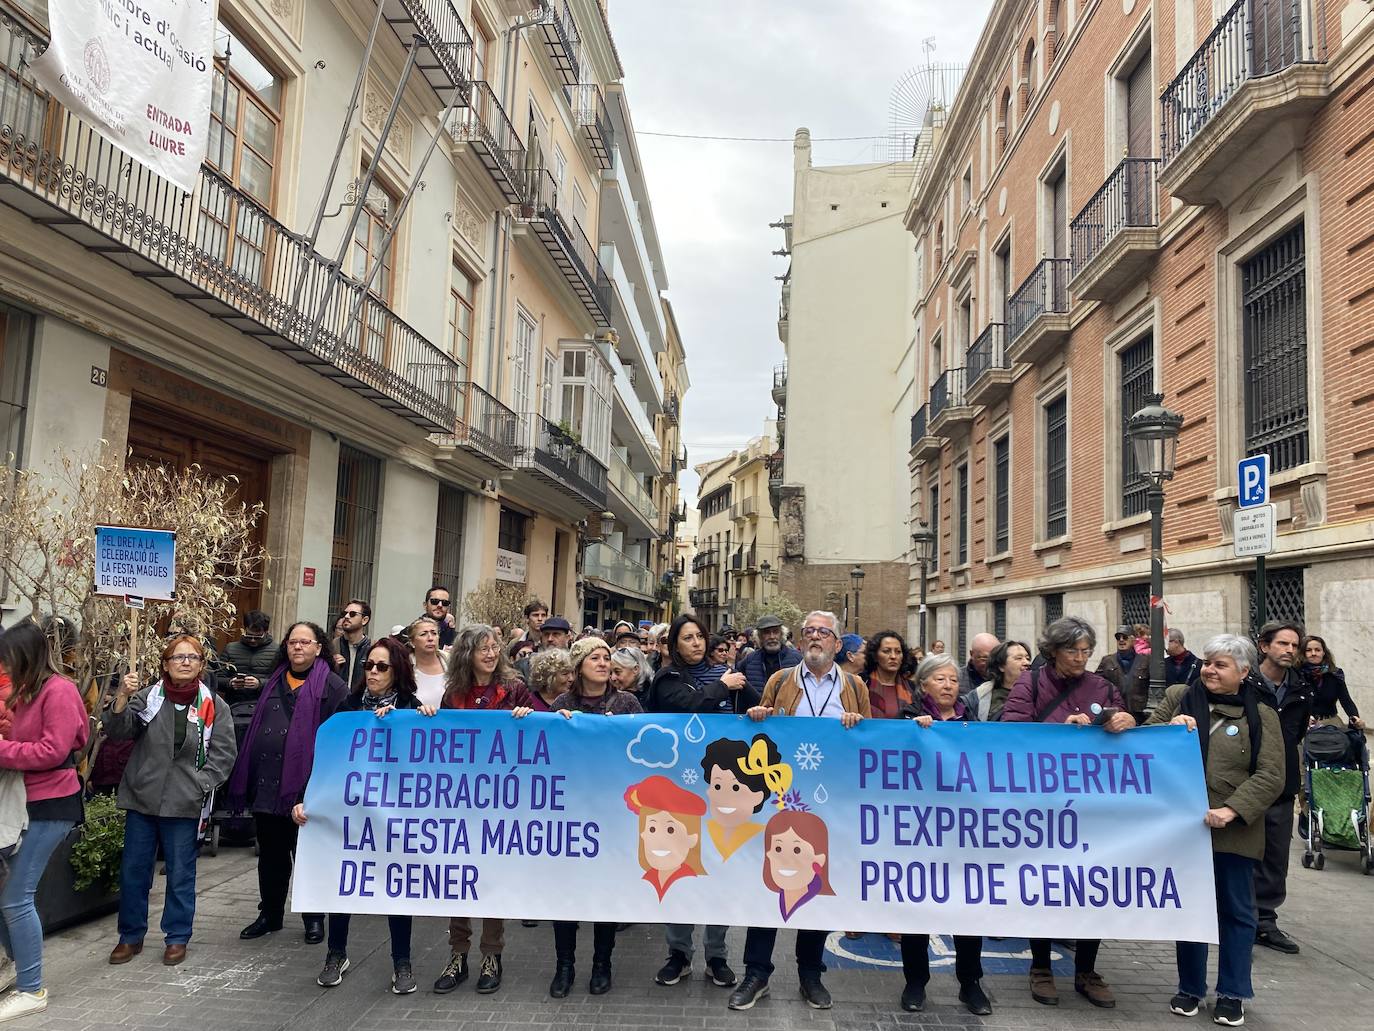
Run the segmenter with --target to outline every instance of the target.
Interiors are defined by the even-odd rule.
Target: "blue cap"
[[[861,648],[864,643],[863,638],[859,635],[851,633],[842,636],[840,640],[842,647],[836,656],[835,661],[841,663],[848,661],[851,653]]]

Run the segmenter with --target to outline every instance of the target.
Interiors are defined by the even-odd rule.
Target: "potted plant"
[[[44,929],[48,932],[112,911],[118,906],[118,890],[125,818],[112,795],[96,795],[86,804],[86,823],[73,828],[55,850],[39,883],[35,901]]]

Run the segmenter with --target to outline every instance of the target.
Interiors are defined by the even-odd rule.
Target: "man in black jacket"
[[[1115,635],[1116,647],[1113,653],[1103,657],[1095,671],[1119,689],[1128,709],[1140,724],[1145,723],[1145,712],[1148,701],[1149,675],[1149,656],[1135,652],[1136,637],[1133,628],[1124,624],[1117,627]]]
[[[353,691],[362,683],[364,675],[363,664],[372,643],[366,632],[372,615],[369,604],[359,599],[350,599],[340,616],[342,635],[335,640],[335,671]]]
[[[1172,628],[1167,632],[1166,645],[1166,656],[1164,666],[1166,687],[1178,684],[1190,684],[1200,677],[1201,660],[1186,648],[1184,635],[1179,629]]]
[[[243,615],[243,632],[239,640],[230,642],[225,646],[216,671],[217,691],[230,704],[238,701],[255,700],[275,669],[278,648],[270,633],[270,615],[260,610],[250,610]]]
[[[1277,910],[1286,899],[1286,881],[1294,818],[1294,799],[1301,786],[1300,748],[1309,723],[1312,709],[1311,686],[1299,674],[1299,646],[1305,632],[1302,627],[1292,622],[1272,621],[1263,626],[1258,635],[1260,663],[1254,682],[1261,697],[1277,710],[1284,739],[1286,773],[1283,791],[1265,814],[1265,853],[1255,871],[1255,891],[1258,925],[1255,942],[1286,954],[1298,954],[1299,947],[1292,937],[1277,926]]]

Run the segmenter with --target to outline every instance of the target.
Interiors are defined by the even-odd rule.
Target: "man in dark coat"
[[[260,610],[250,610],[243,615],[243,632],[239,640],[230,642],[225,646],[215,672],[217,691],[228,703],[256,699],[276,667],[278,647],[270,633],[270,615]]]
[[[746,677],[749,687],[760,695],[770,676],[782,669],[798,666],[802,660],[801,654],[797,649],[785,644],[782,621],[776,616],[766,615],[760,619],[756,626],[759,643],[759,647],[749,653],[737,667]]]
[[[1149,656],[1135,651],[1135,634],[1131,627],[1125,624],[1118,626],[1115,633],[1116,647],[1112,653],[1103,657],[1095,671],[1119,689],[1126,703],[1128,710],[1140,724],[1144,722],[1148,699],[1149,679]]]
[[[1201,660],[1186,647],[1183,633],[1174,627],[1168,631],[1166,642],[1166,656],[1164,666],[1166,687],[1178,684],[1190,684],[1201,676]]]

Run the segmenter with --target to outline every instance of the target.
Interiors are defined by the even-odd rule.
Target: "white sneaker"
[[[12,959],[0,952],[0,994],[9,990],[16,982],[17,971]]]
[[[9,1021],[44,1011],[48,1004],[48,993],[46,989],[40,989],[36,994],[16,990],[0,1001],[0,1022]]]

